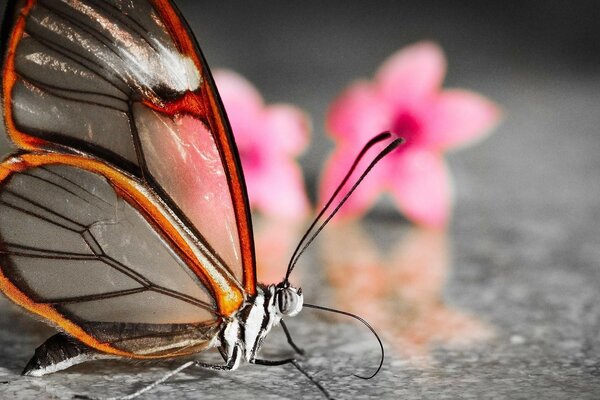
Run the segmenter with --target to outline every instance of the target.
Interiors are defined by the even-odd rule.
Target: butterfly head
[[[293,287],[287,282],[283,282],[276,286],[275,297],[275,302],[278,313],[283,317],[292,317],[298,314],[302,310],[303,304],[303,298],[302,289]]]

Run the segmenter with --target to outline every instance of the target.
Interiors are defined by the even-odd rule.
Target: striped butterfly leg
[[[35,353],[24,369],[22,375],[37,377],[56,372],[84,362],[101,359],[106,359],[115,358],[108,355],[102,354],[63,333],[58,333],[50,338],[35,350]]]

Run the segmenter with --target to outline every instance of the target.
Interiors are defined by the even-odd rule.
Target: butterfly
[[[2,106],[7,145],[0,146],[0,290],[12,301],[57,327],[61,331],[41,345],[25,368],[24,375],[40,376],[96,359],[112,358],[150,360],[186,357],[216,347],[224,358],[222,365],[190,360],[175,372],[192,365],[215,370],[234,370],[243,362],[267,365],[292,364],[303,372],[294,359],[264,360],[257,356],[267,335],[277,324],[282,326],[292,347],[300,353],[282,319],[295,316],[305,307],[330,310],[304,302],[302,290],[293,286],[288,279],[300,255],[341,206],[342,200],[331,214],[325,214],[368,149],[391,138],[389,133],[381,134],[367,144],[334,195],[301,240],[281,283],[274,285],[258,284],[249,204],[240,161],[231,129],[206,62],[190,29],[173,2],[167,0],[10,0],[2,30]],[[379,153],[345,197],[352,192],[376,162],[400,144],[397,138]]]

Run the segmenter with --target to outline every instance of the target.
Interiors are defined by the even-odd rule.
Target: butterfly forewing
[[[239,228],[247,230],[249,223],[244,211],[244,197],[235,194],[244,190],[238,176],[237,163],[227,162],[227,158],[235,158],[226,133],[227,123],[221,124],[220,107],[213,107],[209,73],[200,60],[185,29],[172,20],[176,14],[167,2],[130,1],[116,2],[64,0],[41,0],[27,3],[11,37],[5,71],[5,97],[10,99],[6,112],[10,132],[16,143],[25,148],[54,148],[58,145],[83,151],[102,158],[159,186],[164,197],[170,197],[215,252],[241,281],[249,274],[252,257],[251,243],[244,235],[240,249]],[[211,182],[206,182],[194,174],[198,171],[211,171]],[[205,137],[198,140],[193,136],[202,131]],[[163,143],[171,154],[158,147]],[[250,282],[245,289],[254,292]],[[172,162],[165,166],[164,157]]]
[[[205,346],[218,330],[220,317],[234,313],[243,302],[244,293],[255,294],[254,257],[246,195],[235,146],[207,67],[179,14],[168,1],[154,0],[27,0],[9,5],[10,28],[4,46],[3,82],[4,121],[8,140],[0,139],[4,161],[0,168],[0,265],[3,291],[18,303],[60,325],[63,329],[99,350],[130,355],[164,355]],[[15,147],[31,153],[5,157]]]

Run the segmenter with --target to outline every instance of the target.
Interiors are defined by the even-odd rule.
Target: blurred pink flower
[[[406,143],[399,149],[389,155],[378,165],[339,213],[346,217],[357,216],[366,211],[377,199],[381,192],[390,192],[396,204],[406,217],[418,223],[434,227],[443,227],[449,219],[452,194],[448,170],[443,158],[443,152],[482,137],[497,124],[500,114],[499,108],[492,102],[480,95],[462,89],[440,90],[446,69],[446,61],[441,49],[435,43],[421,42],[405,48],[390,57],[379,69],[373,81],[360,81],[350,86],[333,104],[327,118],[328,129],[338,146],[327,163],[321,182],[320,195],[323,202],[331,194],[346,172],[360,149],[375,134],[387,130],[406,139]]]
[[[304,186],[302,171],[294,159],[306,148],[309,139],[310,125],[308,117],[299,109],[291,105],[281,104],[266,106],[260,93],[246,79],[234,72],[226,70],[218,70],[213,74],[230,121],[240,155],[249,194],[250,203],[252,208],[272,217],[298,220],[306,216],[309,210],[309,205]]]

